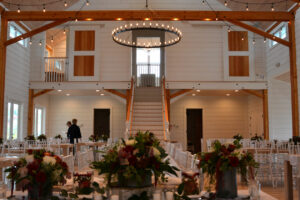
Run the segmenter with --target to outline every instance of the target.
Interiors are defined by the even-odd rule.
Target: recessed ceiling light
[[[229,92],[228,94],[227,92],[226,96],[230,96]]]
[[[199,90],[195,90],[198,92],[202,91],[198,89]]]
[[[102,96],[104,96],[104,93],[99,94]]]
[[[178,19],[180,18],[174,18],[171,20],[176,21],[180,20]]]
[[[70,94],[66,94],[66,96],[70,96]]]
[[[240,91],[236,89],[235,92],[239,92]]]
[[[59,89],[59,90],[56,91],[61,92],[63,91]]]
[[[193,96],[197,95],[193,93],[192,96]]]
[[[100,92],[100,90],[96,90],[96,92]]]

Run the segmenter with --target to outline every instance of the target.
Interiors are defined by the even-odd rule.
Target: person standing
[[[79,126],[77,126],[77,119],[73,119],[72,122],[72,124],[70,128],[71,128],[70,138],[70,142],[72,137],[72,141],[73,143],[71,144],[74,144],[74,139],[76,139],[76,143],[78,143],[78,139],[81,139],[82,135],[81,137],[81,132]]]
[[[70,141],[70,131],[69,130],[72,124],[71,121],[68,121],[66,124],[68,128],[68,130],[66,134],[67,134],[67,137]]]

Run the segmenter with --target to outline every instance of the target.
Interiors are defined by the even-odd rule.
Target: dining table
[[[17,156],[2,156],[4,157],[0,157],[0,181],[4,180],[3,179],[3,169],[4,169],[13,165],[14,162],[18,161],[19,157]]]

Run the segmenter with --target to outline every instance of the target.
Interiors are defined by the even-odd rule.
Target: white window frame
[[[288,38],[288,27],[286,23],[282,25],[278,28],[273,31],[272,32],[271,34],[275,36],[275,34],[279,33],[279,38],[285,40]],[[271,40],[269,40],[268,45],[269,43],[268,47],[269,45],[269,49],[273,49],[275,47],[279,45],[279,43],[275,41]],[[282,32],[282,30],[285,26],[286,32],[286,36],[284,37],[281,36]],[[273,42],[276,42],[274,45]]]
[[[17,101],[13,100],[9,100],[7,103],[7,109],[6,120],[7,118],[6,125],[5,136],[5,140],[12,140],[13,132],[13,112],[14,104],[18,104],[19,105],[18,112],[18,125],[17,136],[16,140],[22,140],[22,129],[23,113],[23,104]],[[8,106],[9,102],[11,104],[10,111],[10,131],[9,136],[7,136],[7,132],[8,126],[7,127],[8,117]]]
[[[20,35],[24,34],[25,32],[22,28],[15,23],[14,22],[10,22],[8,26],[9,26],[8,29],[8,38],[10,39],[14,39],[12,38],[18,37],[18,34],[16,33],[20,33]],[[23,39],[25,40],[21,40],[16,43],[20,45],[23,47],[27,48],[28,46],[28,39]],[[12,26],[15,30],[15,34],[14,37],[11,37],[10,34],[10,29]],[[22,41],[24,41],[24,44],[22,44]]]
[[[45,130],[46,114],[46,109],[43,107],[39,106],[35,106],[34,111],[34,136],[37,137],[42,134],[45,134]],[[37,131],[38,124],[37,123],[37,112],[35,112],[39,109],[42,110],[41,128],[41,134],[38,134]]]

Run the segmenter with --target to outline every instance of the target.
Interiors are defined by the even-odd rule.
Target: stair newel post
[[[162,106],[163,104],[162,109],[163,126],[164,132],[164,140],[170,140],[169,129],[169,125],[168,116],[167,116],[168,114],[167,101],[165,85],[165,77],[163,77],[162,80]]]
[[[129,138],[130,137],[132,133],[131,134],[132,122],[133,108],[134,94],[135,86],[134,88],[135,81],[134,77],[132,77],[131,82],[131,86],[130,90],[127,91],[127,100],[126,98],[127,103],[126,110],[127,108],[126,123],[125,122],[126,129],[125,134],[125,138]]]

